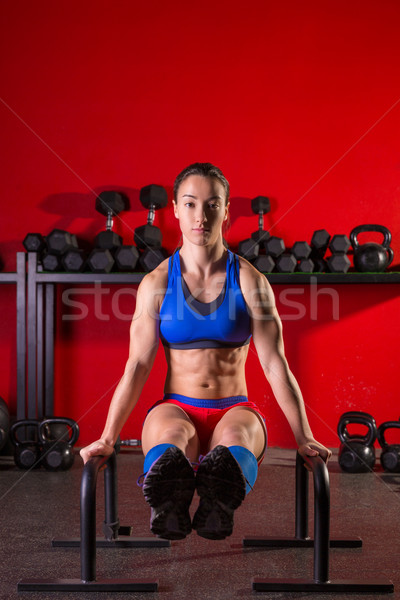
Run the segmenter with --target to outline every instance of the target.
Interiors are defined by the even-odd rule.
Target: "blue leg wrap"
[[[244,476],[246,480],[246,495],[250,492],[253,487],[258,475],[258,463],[256,458],[254,454],[246,448],[241,446],[230,446],[228,448],[240,466]]]
[[[146,456],[144,461],[144,465],[143,469],[145,474],[148,472],[152,464],[170,447],[177,447],[173,444],[168,443],[164,443],[155,446],[149,450]]]

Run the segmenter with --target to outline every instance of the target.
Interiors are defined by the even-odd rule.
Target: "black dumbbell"
[[[388,421],[381,424],[378,429],[377,435],[379,443],[382,448],[382,451],[380,457],[381,464],[385,471],[392,472],[400,472],[400,444],[388,444],[385,438],[385,433],[387,429],[400,429],[400,420],[398,421]]]
[[[114,446],[115,453],[118,454],[120,453],[122,447],[141,447],[141,440],[139,439],[129,439],[121,440],[120,436],[118,436],[117,440]]]
[[[61,256],[68,250],[78,247],[76,236],[72,234],[67,231],[55,228],[46,236],[46,241],[47,249],[49,253],[54,255]]]
[[[320,258],[312,256],[311,260],[313,261],[314,265],[314,272],[316,272],[323,273],[327,271],[328,265],[327,267],[327,262],[324,258]]]
[[[79,248],[69,249],[62,257],[61,262],[66,272],[82,272],[85,268],[87,257],[87,253],[83,249]]]
[[[276,260],[276,268],[278,272],[285,273],[292,273],[296,270],[297,264],[297,259],[292,253],[286,252],[279,256]]]
[[[314,272],[315,268],[315,264],[313,260],[310,258],[305,258],[300,260],[299,259],[296,270],[299,272],[304,273],[310,273]]]
[[[347,255],[345,254],[334,254],[327,259],[327,267],[330,272],[341,273],[346,273],[350,267],[351,263]]]
[[[39,233],[28,233],[25,237],[23,241],[23,245],[28,252],[42,253],[46,247],[46,243],[44,237]]]
[[[74,464],[74,457],[73,446],[79,438],[79,425],[73,420],[68,418],[58,417],[52,417],[42,421],[39,426],[39,440],[42,446],[41,461],[46,470],[53,471],[68,470]]]
[[[51,231],[45,238],[46,244],[46,248],[43,252],[41,258],[41,262],[44,270],[52,272],[64,270],[63,258],[66,254],[80,252],[76,236],[64,230],[56,228]]]
[[[238,247],[238,254],[243,257],[247,260],[252,262],[258,257],[260,249],[260,244],[255,241],[255,240],[251,238],[247,238],[239,242]]]
[[[306,259],[310,257],[311,252],[311,248],[307,242],[305,241],[298,241],[294,243],[292,247],[291,252],[295,257],[298,260]]]
[[[151,184],[140,189],[140,202],[148,211],[147,220],[147,224],[135,228],[134,235],[134,241],[137,247],[144,250],[148,248],[161,248],[162,244],[162,234],[160,229],[154,225],[155,211],[165,207],[167,205],[168,199],[167,191],[161,185]]]
[[[159,248],[147,247],[141,254],[139,260],[139,264],[142,270],[149,272],[155,269],[168,255],[167,251],[163,248]]]
[[[17,421],[10,427],[10,439],[14,447],[14,460],[16,465],[21,469],[28,469],[40,467],[41,452],[41,448],[38,431],[39,421],[34,419],[25,419],[23,420]],[[25,432],[24,439],[21,439],[21,430],[24,426]]]
[[[135,269],[139,259],[139,252],[136,246],[130,245],[123,245],[116,249],[114,253],[114,257],[116,265],[118,271],[132,271]]]
[[[95,248],[113,250],[122,245],[122,237],[113,231],[113,217],[117,215],[128,208],[129,202],[126,196],[116,191],[103,191],[97,196],[95,204],[95,209],[101,214],[107,217],[106,222],[106,229],[102,231],[96,236],[94,244]]]
[[[314,230],[311,240],[311,246],[313,253],[315,252],[319,257],[323,258],[328,248],[330,239],[331,237],[329,233],[324,229]]]
[[[361,473],[371,471],[375,464],[375,449],[373,445],[377,436],[377,429],[375,420],[370,414],[359,411],[348,411],[341,416],[338,425],[337,431],[341,442],[338,459],[341,469],[346,472],[353,473]],[[350,423],[363,425],[367,427],[367,433],[354,435],[349,434],[347,427]]]
[[[4,447],[7,442],[9,434],[10,424],[10,420],[8,407],[4,399],[0,397],[0,451]]]
[[[328,271],[340,273],[346,273],[350,267],[351,263],[347,255],[347,253],[351,245],[348,237],[343,234],[335,234],[329,242],[329,248],[332,254],[327,260]]]
[[[270,202],[269,198],[262,196],[258,196],[252,199],[251,204],[252,211],[259,216],[259,226],[258,230],[252,233],[250,238],[247,238],[238,243],[238,254],[243,257],[252,262],[257,258],[260,252],[260,244],[264,243],[270,236],[268,232],[264,230],[264,223],[263,218],[266,213],[270,211]]]
[[[271,236],[264,242],[264,246],[266,254],[272,256],[273,258],[277,258],[285,252],[285,244],[282,238],[275,236]]]
[[[314,271],[314,263],[310,257],[312,249],[306,241],[298,241],[294,243],[291,252],[294,256],[298,262],[296,267],[296,271],[309,273]]]
[[[314,230],[311,240],[310,244],[311,248],[311,253],[309,258],[313,261],[314,265],[314,272],[326,272],[328,268],[327,262],[324,257],[328,248],[331,235],[324,229]]]
[[[115,261],[112,253],[122,246],[122,237],[113,231],[113,217],[125,210],[129,207],[129,202],[127,197],[123,194],[116,191],[104,191],[97,196],[95,204],[95,209],[101,214],[107,217],[106,222],[106,229],[100,232],[96,237],[94,241],[95,248],[90,253],[87,259],[86,263],[92,272],[97,273],[108,273],[114,268]]]
[[[265,254],[261,254],[253,261],[253,265],[261,272],[265,273],[269,273],[273,271],[275,267],[275,263],[274,259],[270,256]]]
[[[259,244],[264,242],[271,236],[268,232],[264,230],[264,214],[270,212],[270,201],[268,197],[261,196],[257,196],[251,200],[251,206],[253,213],[258,214],[259,220],[259,225],[258,230],[251,234],[251,239]]]
[[[331,239],[329,244],[329,248],[333,254],[346,254],[348,251],[351,245],[350,241],[347,235],[341,234],[336,234]]]
[[[97,273],[110,273],[115,263],[113,256],[110,250],[106,249],[100,249],[96,248],[91,251],[89,255],[87,260],[87,264],[92,272]]]

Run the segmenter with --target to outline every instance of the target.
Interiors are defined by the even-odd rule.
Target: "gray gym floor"
[[[79,458],[69,472],[48,473],[43,468],[25,473],[15,467],[11,458],[0,457],[1,582],[0,598],[17,599],[76,598],[80,600],[102,598],[146,598],[157,597],[161,600],[177,600],[253,598],[327,598],[326,593],[252,592],[251,582],[253,577],[313,578],[313,549],[290,549],[242,548],[242,539],[246,536],[294,536],[294,500],[295,450],[270,449],[262,465],[255,489],[236,512],[234,534],[224,541],[207,541],[194,533],[184,540],[173,542],[170,548],[152,549],[97,549],[97,579],[118,577],[159,580],[159,591],[155,593],[112,593],[26,592],[17,594],[17,582],[22,578],[80,578],[79,548],[51,548],[51,538],[79,537],[79,493],[82,468]],[[361,537],[364,545],[359,549],[332,549],[330,553],[330,579],[352,579],[373,580],[377,577],[391,580],[395,586],[395,594],[335,594],[336,598],[400,598],[400,476],[382,473],[379,462],[374,473],[351,475],[340,472],[335,454],[329,466],[331,495],[331,537]],[[136,482],[142,467],[142,457],[138,449],[121,452],[118,458],[119,492],[119,513],[121,524],[134,526],[134,536],[148,536],[149,509]],[[104,516],[103,478],[100,473],[98,487],[97,520],[99,534]],[[313,495],[310,491],[310,517],[312,521]]]

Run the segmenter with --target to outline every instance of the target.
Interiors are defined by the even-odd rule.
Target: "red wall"
[[[146,213],[138,201],[139,188],[152,182],[166,186],[170,196],[175,175],[192,160],[212,161],[221,167],[230,181],[232,194],[231,228],[227,238],[233,248],[258,225],[248,200],[259,194],[270,196],[273,207],[264,224],[291,245],[295,240],[309,240],[314,229],[324,227],[333,233],[347,233],[360,223],[381,223],[391,228],[397,266],[400,252],[399,181],[400,81],[398,77],[400,7],[397,1],[256,0],[245,4],[204,0],[200,5],[185,2],[79,1],[39,2],[5,0],[0,4],[1,124],[2,215],[0,221],[0,254],[5,270],[15,270],[15,254],[28,230],[47,233],[54,227],[66,228],[89,242],[104,225],[104,220],[94,209],[94,194],[106,188],[122,189],[130,196],[131,210],[121,215],[114,228],[130,243],[134,227],[145,222]],[[369,410],[378,421],[399,418],[397,384],[399,324],[397,286],[336,286],[318,295],[318,289],[274,287],[283,318],[287,357],[302,388],[315,434],[329,445],[337,445],[336,427],[339,415],[349,408]],[[88,305],[88,317],[74,322],[64,318],[80,312],[64,304],[59,290],[56,350],[56,412],[79,419],[82,444],[100,433],[112,391],[121,374],[127,353],[129,319],[135,306],[131,288],[100,290],[94,298],[92,287],[78,299]],[[14,287],[1,285],[0,395],[16,410]],[[263,378],[257,358],[251,350],[248,365],[249,395],[258,401],[269,416],[270,443],[290,447],[294,442]],[[161,395],[165,363],[161,349],[154,370],[145,388],[143,407],[131,417],[122,435],[138,438],[145,407]],[[170,208],[157,215],[156,222],[163,229],[165,245],[172,252],[180,237]]]

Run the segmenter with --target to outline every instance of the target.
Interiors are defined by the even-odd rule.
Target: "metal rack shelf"
[[[146,273],[140,272],[111,273],[107,274],[52,272],[43,271],[36,253],[17,253],[17,271],[13,273],[0,273],[0,283],[13,283],[17,286],[17,418],[39,418],[45,415],[49,416],[53,415],[54,395],[54,349],[55,289],[58,284],[85,284],[136,285],[140,283]],[[271,285],[305,285],[328,284],[332,285],[353,284],[400,284],[400,272],[393,272],[365,273],[349,272],[345,274],[339,273],[263,273]]]

